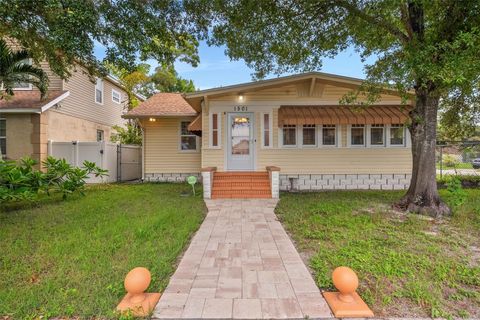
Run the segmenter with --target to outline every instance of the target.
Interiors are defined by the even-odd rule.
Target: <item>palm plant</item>
[[[45,97],[48,87],[48,77],[45,71],[38,67],[32,65],[27,62],[30,57],[29,51],[24,50],[12,51],[4,39],[0,39],[0,86],[1,88],[0,99],[3,99],[4,95],[14,95],[14,88],[20,83],[28,83],[38,88],[41,94],[41,98]]]

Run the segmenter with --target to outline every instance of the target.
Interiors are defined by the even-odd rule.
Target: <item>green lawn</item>
[[[179,194],[190,189],[185,185],[163,184],[140,184],[136,185],[105,185],[89,187],[86,196],[74,195],[64,202],[58,197],[43,200],[39,205],[16,205],[0,209],[0,317],[7,315],[15,319],[61,316],[78,316],[82,318],[111,318],[116,305],[124,294],[123,281],[127,272],[135,266],[145,266],[152,272],[152,283],[148,291],[158,291],[164,288],[173,272],[177,259],[202,221],[206,210],[200,193],[195,197],[183,197]]]
[[[480,317],[480,190],[469,189],[467,203],[456,210],[452,218],[437,222],[411,214],[407,215],[390,210],[390,204],[400,197],[402,192],[371,191],[282,194],[276,211],[287,229],[297,243],[297,247],[308,257],[318,285],[322,288],[332,289],[331,273],[335,267],[342,265],[351,266],[361,278],[359,292],[378,316],[443,316]],[[449,201],[448,191],[442,190],[442,196]]]
[[[441,169],[440,168],[447,170],[448,169],[473,169],[473,167],[471,163],[465,163],[461,162],[463,163],[459,163],[454,166],[448,166],[444,163],[441,167],[440,163],[437,163],[437,169]]]

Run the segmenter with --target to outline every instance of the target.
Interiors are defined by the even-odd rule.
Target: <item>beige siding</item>
[[[99,104],[95,102],[95,84],[91,82],[88,76],[81,67],[77,67],[77,71],[72,73],[72,77],[65,81],[64,86],[64,90],[69,90],[71,95],[61,102],[61,107],[56,111],[62,113],[108,126],[125,124],[125,120],[120,117],[126,110],[126,92],[108,80],[104,80],[104,93],[103,104]],[[122,93],[122,104],[117,104],[112,101],[112,88]]]
[[[0,116],[0,118],[6,118],[6,155],[8,159],[16,160],[26,156],[32,156],[34,151],[31,139],[33,134],[33,129],[34,125],[30,114],[4,114]]]
[[[48,112],[48,139],[55,141],[97,141],[97,130],[103,130],[105,141],[110,141],[111,134],[115,131],[111,127],[105,125],[60,113],[50,109]]]
[[[200,172],[201,166],[201,154],[199,149],[197,152],[183,152],[179,150],[180,132],[180,122],[183,120],[179,118],[161,118],[153,122],[143,121],[144,133],[144,145],[145,151],[144,162],[145,174],[154,173],[193,173]],[[193,118],[186,118],[185,120],[193,121]]]

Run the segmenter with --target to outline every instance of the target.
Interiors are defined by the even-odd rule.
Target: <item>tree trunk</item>
[[[440,217],[451,213],[450,208],[440,199],[437,188],[436,177],[436,138],[437,114],[439,99],[439,95],[435,93],[435,89],[431,86],[426,88],[421,87],[416,89],[416,105],[414,110],[410,113],[412,121],[411,125],[409,129],[411,134],[412,142],[412,153],[413,163],[412,176],[410,186],[406,194],[397,205],[400,209],[429,215],[435,217]]]

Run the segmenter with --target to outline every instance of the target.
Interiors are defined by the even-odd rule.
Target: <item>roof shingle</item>
[[[56,91],[48,91],[47,97],[43,100],[40,99],[40,92],[36,90],[26,90],[24,91],[14,91],[14,95],[5,99],[0,100],[0,112],[3,110],[15,110],[36,109],[41,112],[42,107],[48,104],[54,100],[58,98],[67,92],[58,90]]]
[[[123,116],[126,118],[136,118],[158,116],[195,116],[198,114],[192,107],[183,97],[181,93],[157,93],[143,102],[138,106]]]

